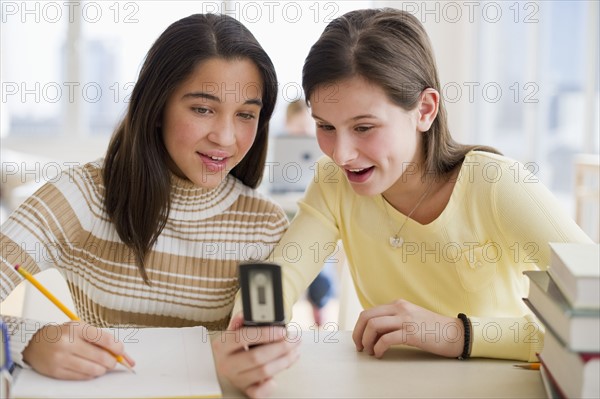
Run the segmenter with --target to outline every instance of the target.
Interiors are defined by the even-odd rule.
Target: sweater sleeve
[[[74,230],[72,226],[77,224],[67,218],[69,205],[64,193],[59,187],[69,185],[74,189],[70,174],[64,173],[58,181],[45,184],[14,211],[5,223],[1,226],[0,239],[0,269],[1,277],[0,300],[4,301],[8,296],[23,279],[19,273],[15,271],[14,265],[18,264],[30,273],[35,274],[59,264],[74,240],[70,235]],[[11,354],[15,362],[23,367],[27,367],[22,358],[22,352],[35,334],[46,322],[25,319],[6,315],[2,315],[2,319],[9,327]]]
[[[513,161],[513,165],[507,162],[499,163],[502,177],[492,183],[492,205],[495,221],[503,233],[504,241],[516,245],[514,253],[519,254],[514,266],[524,270],[537,269],[546,270],[550,260],[549,242],[591,242],[591,240],[572,219],[546,187],[523,164]],[[485,317],[471,317],[473,329],[472,357],[510,358],[526,361],[537,361],[537,355],[543,347],[544,337],[544,327],[530,312],[521,317],[511,318]]]
[[[323,158],[319,161],[315,178],[308,187],[303,199],[298,204],[299,210],[292,221],[288,230],[274,250],[274,261],[282,265],[283,269],[282,277],[283,281],[284,305],[287,322],[291,319],[293,305],[300,297],[321,270],[326,260],[336,248],[339,237],[336,213],[338,209],[338,183],[341,177],[338,169],[332,161],[327,158]]]
[[[291,222],[289,227],[271,254],[270,259],[282,266],[282,277],[285,317],[287,323],[291,320],[293,306],[317,275],[323,266],[325,261],[336,248],[339,237],[338,227],[335,218],[337,195],[337,183],[340,179],[339,172],[333,163],[325,157],[318,162],[317,175],[308,187],[303,199],[298,202],[299,209]],[[241,297],[238,292],[232,314],[234,315],[242,311]]]

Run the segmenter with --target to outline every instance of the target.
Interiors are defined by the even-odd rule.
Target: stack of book
[[[580,398],[600,398],[600,258],[599,244],[557,243],[550,243],[551,261],[547,271],[524,271],[530,280],[529,295],[523,299],[545,327],[545,336],[544,347],[539,356],[541,363],[541,374],[549,397]]]

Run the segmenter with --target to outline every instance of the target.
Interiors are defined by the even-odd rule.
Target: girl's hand
[[[62,324],[49,324],[37,331],[23,352],[23,360],[39,373],[53,378],[71,380],[82,380],[91,379],[102,375],[116,366],[117,362],[114,356],[102,348],[107,349],[116,355],[123,355],[130,365],[134,366],[134,361],[125,354],[123,344],[117,341],[111,333],[84,323],[75,321]]]
[[[299,347],[300,341],[294,342],[287,341],[285,327],[274,326],[258,327],[243,327],[243,314],[239,313],[233,317],[227,331],[213,339],[212,344],[216,367],[218,374],[226,378],[237,388],[252,398],[266,397],[270,395],[275,387],[274,376],[281,371],[290,367],[299,358]]]
[[[464,328],[461,319],[441,315],[420,307],[404,300],[398,300],[390,304],[378,306],[361,312],[353,332],[353,339],[358,351],[364,351],[379,358],[393,345],[410,345],[438,355],[449,357],[457,357],[462,354],[464,343]]]

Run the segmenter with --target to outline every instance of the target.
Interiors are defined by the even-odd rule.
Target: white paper
[[[49,378],[29,369],[22,369],[17,376],[13,392],[14,398],[192,398],[221,397],[222,395],[215,369],[209,335],[205,327],[121,329],[111,331],[124,343],[127,352],[135,361],[135,375],[120,365],[105,375],[92,380],[82,381],[68,381]]]

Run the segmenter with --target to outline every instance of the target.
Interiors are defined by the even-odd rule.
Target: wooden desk
[[[349,331],[319,331],[302,331],[302,355],[296,364],[276,377],[277,389],[271,397],[276,398],[413,398],[421,397],[440,398],[487,398],[546,398],[539,371],[525,370],[513,367],[515,361],[483,359],[470,359],[466,361],[443,358],[409,347],[394,348],[380,360],[356,351]],[[220,380],[224,398],[240,398],[245,397],[227,382]]]

